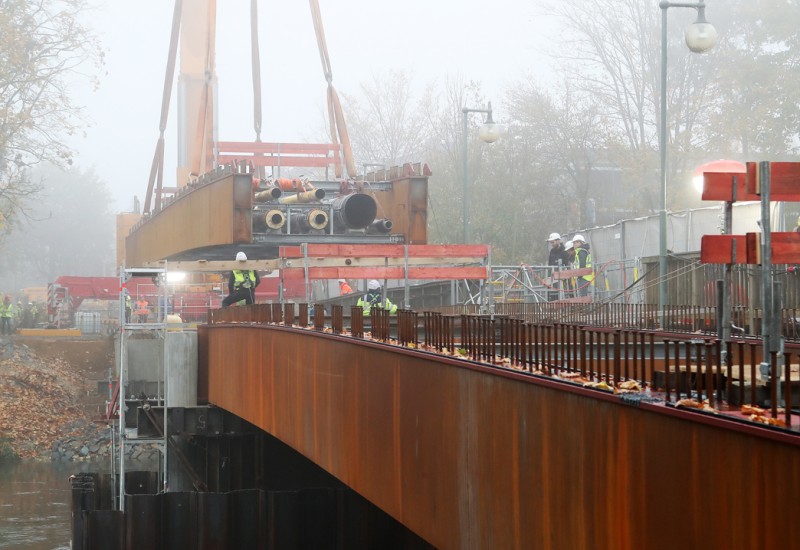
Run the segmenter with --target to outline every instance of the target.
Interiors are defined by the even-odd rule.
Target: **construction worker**
[[[371,310],[373,307],[388,310],[391,314],[395,314],[397,310],[397,306],[391,302],[387,297],[384,303],[382,300],[381,284],[376,280],[370,280],[368,283],[368,290],[367,294],[359,299],[356,305],[362,308],[364,317],[370,315]]]
[[[3,334],[12,334],[11,320],[14,315],[14,306],[9,295],[5,295],[2,305],[0,303],[0,332]]]
[[[344,279],[339,279],[338,282],[339,283],[340,295],[344,295],[352,293],[353,291],[351,287],[348,282]]]
[[[796,232],[800,232],[800,217],[798,217],[796,224],[796,226],[793,231]]]
[[[133,306],[132,299],[129,294],[125,290],[124,306],[125,304],[125,323],[131,323],[131,317]]]
[[[33,315],[34,313],[33,306],[33,302],[28,302],[24,309],[23,314],[22,327],[27,328],[34,328],[34,319]]]
[[[254,293],[256,288],[260,282],[260,278],[257,272],[252,270],[232,270],[230,274],[228,286],[229,294],[222,302],[222,307],[227,307],[239,301],[244,300],[246,304],[253,304],[255,301]],[[247,261],[247,257],[244,252],[239,251],[236,256],[236,261],[243,263]]]
[[[560,234],[554,232],[549,235],[548,240],[550,244],[550,249],[548,257],[548,265],[553,267],[554,271],[567,266],[565,258],[565,248],[562,243]],[[548,293],[548,301],[554,301],[558,299],[559,295],[559,282],[551,278],[551,289]]]
[[[576,251],[574,247],[574,242],[571,240],[564,244],[564,258],[565,266],[570,269],[574,266],[574,262],[576,254]],[[569,298],[573,296],[575,288],[575,282],[574,278],[563,279],[563,285],[565,297]]]
[[[32,328],[38,327],[41,320],[41,308],[37,302],[32,302],[31,305]]]
[[[575,251],[574,269],[592,268],[592,258],[589,245],[581,234],[576,234],[572,239]],[[594,274],[591,273],[587,275],[583,275],[576,278],[577,290],[577,296],[582,297],[589,296],[589,289],[594,280]]]
[[[149,305],[148,301],[141,297],[136,301],[136,308],[135,312],[137,316],[137,322],[141,323],[145,323],[148,321],[149,313]]]

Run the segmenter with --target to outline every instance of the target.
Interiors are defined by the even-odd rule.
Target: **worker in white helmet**
[[[560,234],[554,232],[549,235],[548,240],[550,244],[550,249],[548,259],[548,266],[552,266],[554,272],[560,270],[566,266],[565,248],[561,240]],[[554,301],[559,299],[559,281],[551,278],[550,290],[548,293],[548,301]]]
[[[573,240],[568,240],[564,246],[564,264],[567,269],[573,269],[576,252]],[[575,293],[575,278],[568,278],[563,280],[562,280],[564,292],[564,296],[567,298],[573,297]]]
[[[387,298],[383,300],[381,289],[381,285],[379,281],[373,279],[368,282],[368,290],[367,294],[359,299],[356,305],[362,308],[363,315],[366,316],[370,315],[372,308],[381,308],[387,310],[392,314],[395,314],[398,307]]]
[[[592,258],[589,245],[581,234],[575,234],[572,239],[575,247],[575,257],[573,267],[576,269],[592,267]],[[580,276],[576,278],[577,290],[577,296],[582,297],[589,296],[590,288],[593,284],[594,278],[594,273]]]
[[[230,305],[243,300],[247,304],[253,304],[255,301],[255,288],[260,284],[260,278],[258,274],[255,270],[235,269],[230,272],[228,287],[230,293],[222,302],[222,307],[227,307]],[[236,261],[244,267],[247,260],[245,252],[239,251],[236,256]]]

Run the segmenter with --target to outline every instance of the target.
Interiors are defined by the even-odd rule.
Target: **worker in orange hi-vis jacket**
[[[149,313],[149,303],[143,298],[139,298],[136,303],[136,311],[137,319],[139,323],[146,323],[148,319]]]
[[[344,279],[339,279],[338,282],[339,283],[340,295],[344,295],[352,293],[353,291],[351,287],[348,282]]]

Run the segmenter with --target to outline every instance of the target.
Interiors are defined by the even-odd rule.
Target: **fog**
[[[547,19],[537,4],[524,0],[483,0],[377,2],[373,0],[321,0],[320,4],[333,71],[333,83],[342,94],[356,92],[359,84],[373,74],[390,69],[407,71],[421,86],[451,74],[479,83],[488,98],[499,98],[506,86],[524,74],[548,75],[542,51]],[[144,196],[157,136],[174,1],[140,0],[134,3],[107,0],[89,13],[106,53],[106,71],[96,92],[80,89],[76,98],[90,123],[85,135],[68,142],[77,152],[75,162],[79,167],[94,168],[100,178],[108,182],[119,211],[131,209],[133,195]],[[303,1],[260,2],[259,6],[263,120],[262,137],[264,141],[320,141],[325,121],[325,85],[308,3]],[[218,136],[221,140],[254,141],[250,59],[249,0],[225,0],[217,3]],[[170,120],[166,136],[165,186],[174,181],[177,154],[175,85],[170,108]],[[503,113],[502,103],[495,100],[494,107],[500,119]]]

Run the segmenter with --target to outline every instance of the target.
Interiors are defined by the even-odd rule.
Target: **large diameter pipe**
[[[309,225],[313,229],[319,230],[324,229],[327,227],[329,219],[328,214],[324,210],[318,209],[314,209],[309,212],[307,217]]]
[[[321,200],[326,197],[324,189],[314,189],[309,191],[293,194],[282,196],[278,199],[279,203],[284,204],[292,204],[313,202]]]
[[[286,224],[286,216],[282,210],[274,209],[266,212],[260,211],[253,213],[253,222],[254,230],[258,231],[271,230],[279,230]]]
[[[334,231],[342,232],[346,229],[362,229],[367,227],[374,221],[377,214],[377,204],[374,198],[370,195],[358,193],[337,197],[331,204],[333,208],[334,224]]]
[[[328,223],[328,214],[324,211],[319,209],[315,209],[307,212],[292,213],[290,217],[291,224],[291,233],[307,233],[312,230],[320,230],[325,228]]]
[[[367,228],[367,234],[386,234],[390,233],[393,227],[393,222],[388,219],[377,219],[370,224]]]
[[[259,191],[254,194],[254,202],[269,202],[280,198],[283,193],[281,189],[275,186],[271,186],[266,189]]]

